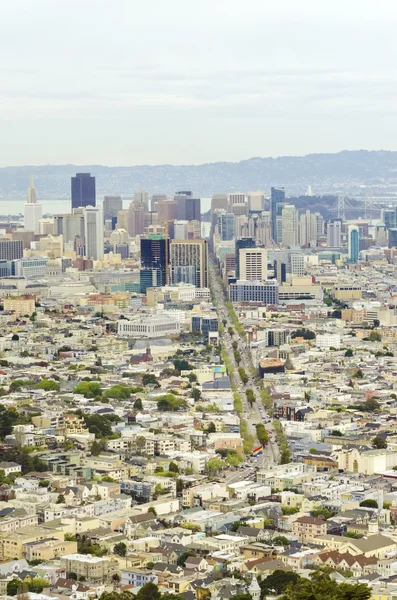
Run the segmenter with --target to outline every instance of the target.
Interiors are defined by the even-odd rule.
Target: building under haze
[[[251,281],[262,281],[267,280],[267,250],[264,248],[242,248],[239,252],[239,279]]]
[[[348,228],[348,250],[349,262],[353,264],[357,264],[359,255],[359,228],[351,224]]]
[[[26,230],[32,231],[36,234],[40,234],[40,220],[42,217],[42,205],[37,203],[36,192],[34,184],[33,176],[31,176],[28,191],[28,197],[27,202],[24,207],[24,225]]]
[[[21,240],[0,239],[0,260],[13,260],[18,259],[23,257],[23,241]]]
[[[122,210],[123,206],[122,205],[122,200],[120,195],[104,195],[103,210],[104,220],[110,219],[117,216],[118,211]]]
[[[73,209],[89,206],[96,207],[96,187],[95,178],[89,173],[78,173],[73,177],[71,179],[71,207],[73,213]]]
[[[85,247],[85,255],[87,259],[98,260],[103,260],[104,254],[104,232],[102,207],[86,206],[83,211],[84,219]]]
[[[240,250],[244,248],[256,248],[256,240],[252,237],[245,237],[236,239],[235,246],[235,253],[236,275],[237,280],[240,278],[239,267],[240,266],[239,257]]]
[[[286,247],[293,247],[298,245],[298,212],[295,206],[288,204],[284,204],[282,209],[281,224],[281,240],[282,244]]]
[[[272,187],[271,190],[270,211],[271,215],[271,232],[272,238],[275,243],[279,243],[281,241],[278,237],[277,217],[281,217],[282,212],[282,208],[285,202],[285,188],[280,188]]]
[[[261,191],[256,191],[254,192],[249,192],[247,197],[248,203],[248,211],[249,213],[256,212],[262,212],[264,209],[264,193]]]
[[[342,221],[336,220],[327,224],[327,246],[331,248],[340,248],[342,245]]]

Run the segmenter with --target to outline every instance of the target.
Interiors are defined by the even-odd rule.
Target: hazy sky
[[[397,2],[391,0],[126,0],[0,0],[0,165],[63,163],[115,165],[206,162],[351,149],[397,149],[397,47],[396,40]]]

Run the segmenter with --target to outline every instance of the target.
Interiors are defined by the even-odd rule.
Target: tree
[[[148,374],[144,374],[142,378],[142,384],[145,386],[153,384],[154,385],[157,387],[159,387],[159,383],[156,376],[152,373]]]
[[[272,541],[272,544],[275,545],[281,545],[286,546],[289,544],[289,540],[284,536],[280,535],[279,536],[275,536]]]
[[[311,511],[311,515],[314,517],[323,517],[324,520],[327,520],[333,517],[335,513],[331,512],[329,509],[325,508],[321,508]]]
[[[377,331],[371,331],[369,335],[369,341],[374,342],[381,342],[382,338],[381,334]]]
[[[226,462],[223,460],[218,458],[214,458],[209,460],[208,460],[205,467],[206,472],[210,474],[211,475],[213,475],[219,472],[222,468],[226,467]]]
[[[380,409],[380,405],[378,401],[374,398],[368,398],[362,405],[362,410],[370,412],[373,412],[379,409]]]
[[[299,508],[290,506],[283,506],[282,504],[281,508],[283,515],[291,515],[295,514],[299,512]]]
[[[368,600],[371,596],[371,589],[365,584],[349,584],[344,582],[339,584],[331,577],[332,570],[328,569],[319,569],[310,573],[310,579],[299,578],[298,580],[287,585],[280,600],[300,600],[304,599],[317,600],[324,600],[325,597],[328,600]]]
[[[201,392],[197,387],[193,387],[191,391],[191,397],[195,400],[193,401],[197,401],[201,399]]]
[[[151,582],[148,582],[141,587],[138,592],[136,596],[136,600],[161,600],[161,594],[156,585]]]
[[[360,368],[358,369],[357,369],[353,376],[353,377],[358,378],[363,378],[364,376],[363,372]]]
[[[137,398],[134,402],[133,408],[136,410],[143,410],[143,406],[142,401],[140,398]]]
[[[262,423],[260,423],[256,425],[256,433],[259,441],[261,445],[267,445],[269,441],[269,435],[265,427]]]
[[[275,570],[271,575],[267,576],[264,580],[260,582],[261,591],[263,596],[268,595],[278,595],[283,593],[289,585],[294,585],[302,579],[298,574],[292,571]]]
[[[44,588],[50,587],[49,586],[49,582],[43,578],[41,577],[34,577],[29,583],[28,581],[28,586],[29,592],[30,592],[38,594],[42,592]]]
[[[6,409],[4,405],[0,405],[0,440],[3,440],[6,436],[11,434],[14,426],[17,422],[19,418],[18,412],[13,407]]]
[[[96,396],[102,396],[102,390],[100,384],[96,382],[87,381],[83,381],[74,388],[73,393],[84,395],[85,398],[93,398]]]
[[[176,359],[173,361],[174,367],[180,373],[181,371],[192,370],[195,368],[184,359]]]
[[[59,391],[60,387],[59,383],[51,379],[43,379],[43,380],[35,386],[39,389],[42,389],[46,391]]]
[[[211,421],[208,426],[206,430],[207,433],[214,433],[216,432],[216,428],[215,424]]]
[[[343,434],[338,430],[332,430],[330,434],[330,435],[339,437],[343,437]]]
[[[125,557],[127,552],[127,545],[123,542],[117,542],[113,548],[113,552],[117,555],[121,557]]]
[[[179,473],[179,466],[174,462],[170,462],[168,470],[172,472]]]
[[[16,596],[22,584],[21,580],[15,578],[10,580],[7,584],[7,589],[6,587],[7,595],[10,596]]]
[[[104,440],[94,440],[92,443],[90,450],[92,456],[99,456],[102,451],[105,450],[106,446],[106,441]]]
[[[239,592],[241,593],[234,594],[229,597],[229,600],[252,600],[252,595],[248,592]]]
[[[352,357],[353,355],[353,351],[351,349],[347,349],[344,355],[346,357]]]
[[[56,504],[64,504],[65,502],[65,496],[63,494],[59,494],[57,498]]]
[[[152,513],[155,518],[157,515],[156,509],[152,506],[150,506],[147,511],[148,513]]]
[[[387,440],[379,436],[376,436],[372,441],[372,447],[376,449],[385,449],[388,447]]]
[[[344,537],[346,537],[354,539],[360,539],[364,537],[364,534],[353,532],[355,531],[347,531]]]
[[[196,553],[192,551],[185,551],[180,554],[177,559],[177,565],[180,566],[184,567],[185,565],[186,559],[190,557],[195,557],[196,555]]]
[[[363,507],[374,508],[374,509],[378,508],[378,504],[376,500],[374,499],[366,499],[360,503],[360,506]]]
[[[16,334],[13,334],[12,339],[11,337],[12,341],[19,341],[19,339],[20,339],[18,334],[14,333]]]

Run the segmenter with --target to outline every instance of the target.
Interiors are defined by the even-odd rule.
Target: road
[[[230,361],[234,369],[234,373],[229,373],[233,389],[239,393],[243,404],[243,417],[247,423],[248,431],[255,441],[255,445],[259,445],[255,424],[264,423],[269,433],[270,441],[265,447],[261,457],[251,459],[256,468],[267,467],[278,464],[279,452],[272,427],[271,420],[263,405],[259,386],[255,378],[251,373],[255,371],[250,350],[247,341],[242,339],[238,334],[229,335],[228,328],[233,326],[225,302],[225,297],[223,288],[217,279],[219,273],[213,260],[209,260],[209,273],[210,285],[215,296],[218,316],[220,322],[226,321],[225,330],[221,342],[226,350]],[[246,371],[248,378],[247,385],[243,384],[238,373],[238,366],[243,367]],[[252,389],[256,401],[250,407],[245,393],[247,389]],[[233,342],[237,342],[237,348],[241,355],[241,364],[237,365],[234,356]]]

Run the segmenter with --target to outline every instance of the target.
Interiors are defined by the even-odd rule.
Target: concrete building
[[[104,254],[104,231],[102,207],[88,206],[84,208],[83,216],[84,215],[85,250],[85,254],[88,259],[97,260],[103,260]]]
[[[239,275],[241,280],[252,281],[262,281],[267,280],[267,250],[264,248],[242,248],[239,252]]]
[[[342,245],[342,222],[338,220],[338,221],[329,222],[327,226],[327,243],[328,247],[335,248],[340,248]]]
[[[105,195],[103,203],[103,215],[105,220],[113,217],[117,217],[117,213],[122,210],[123,206],[121,196],[117,195]]]
[[[18,259],[23,257],[23,241],[21,240],[0,239],[0,260],[13,260]]]
[[[208,287],[208,245],[206,240],[175,240],[171,240],[170,251],[170,257],[171,279],[172,283],[179,283],[177,275],[179,267],[195,267],[195,287],[204,288]],[[182,278],[181,282],[190,283],[192,281],[184,281]]]
[[[116,559],[102,557],[98,557],[82,554],[75,553],[77,554],[69,554],[61,556],[61,567],[65,569],[68,573],[76,573],[79,578],[84,577],[87,582],[94,583],[100,583],[111,582],[113,575],[117,574],[119,570],[119,565]]]
[[[257,191],[255,192],[248,192],[247,200],[248,204],[248,212],[262,212],[264,208],[264,193],[261,191]]]
[[[37,203],[36,195],[36,191],[34,185],[33,176],[31,176],[28,191],[28,198],[27,202],[24,207],[24,225],[27,230],[34,231],[35,235],[40,233],[40,227],[39,222],[42,216],[42,205]]]
[[[317,334],[316,339],[316,347],[323,349],[328,349],[332,348],[339,349],[341,345],[341,338],[340,334],[330,334]]]
[[[258,302],[267,305],[277,305],[279,301],[279,289],[278,282],[274,280],[265,282],[255,281],[247,281],[239,280],[235,283],[229,285],[229,294],[231,302],[239,303],[244,302]]]
[[[286,247],[293,247],[298,245],[298,211],[293,205],[285,204],[282,209],[281,221],[282,235],[282,244]]]
[[[122,337],[147,338],[164,337],[170,335],[178,335],[180,332],[180,322],[171,318],[168,316],[149,316],[144,319],[141,318],[134,321],[122,320],[118,322],[118,335]]]

